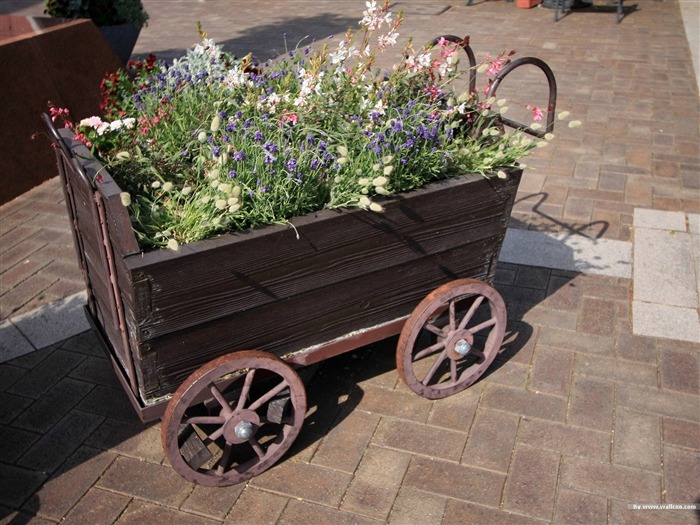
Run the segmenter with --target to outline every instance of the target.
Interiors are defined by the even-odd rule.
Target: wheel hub
[[[461,359],[467,356],[471,351],[474,341],[473,335],[467,330],[458,330],[447,335],[446,342],[447,355],[450,359],[457,360]]]
[[[242,410],[233,413],[229,419],[224,423],[223,436],[227,442],[237,444],[244,443],[254,436],[260,425],[260,419],[258,415],[255,411],[247,410]]]

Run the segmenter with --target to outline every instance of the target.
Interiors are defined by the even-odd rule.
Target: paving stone
[[[358,411],[350,414],[343,422],[344,424],[335,426],[322,440],[313,456],[312,463],[349,473],[353,473],[357,467],[367,446],[372,438],[380,419],[378,415]],[[353,430],[348,432],[349,427]]]
[[[184,511],[214,519],[224,519],[229,513],[239,497],[245,488],[245,484],[238,484],[233,486],[223,487],[217,487],[215,490],[209,487],[195,486],[185,501],[180,508]]]
[[[603,335],[613,335],[615,327],[615,304],[611,301],[596,298],[584,297],[582,300],[578,326],[579,332]]]
[[[561,487],[590,493],[634,503],[649,501],[653,502],[659,497],[661,486],[661,477],[656,474],[636,469],[611,464],[607,462],[595,462],[587,459],[564,456],[560,482]]]
[[[537,349],[534,358],[529,384],[529,389],[538,392],[542,392],[554,395],[563,396],[567,397],[570,387],[574,361],[574,353],[569,351],[555,348],[550,348],[540,345]]]
[[[352,476],[346,473],[299,462],[285,461],[275,465],[270,469],[252,479],[249,483],[249,486],[275,492],[293,498],[297,498],[327,506],[338,507],[346,490],[350,483]]]
[[[546,520],[550,520],[553,514],[554,504],[560,461],[560,453],[545,451],[525,446],[515,446],[513,461],[506,484],[504,500],[504,509]]]
[[[566,330],[576,330],[578,323],[578,316],[577,312],[571,311],[553,309],[544,307],[540,304],[529,309],[527,313],[523,316],[523,321],[536,325],[544,325],[559,328]]]
[[[88,397],[83,399],[78,405],[79,409],[107,418],[117,419],[129,422],[136,422],[140,421],[124,390],[97,385]]]
[[[180,512],[176,509],[165,507],[145,501],[133,500],[115,523],[115,525],[141,525],[147,523],[166,523],[170,525],[218,525],[222,522],[218,520],[211,520],[197,515]]]
[[[291,500],[278,522],[279,525],[296,525],[302,523],[326,523],[336,525],[375,525],[384,521],[362,516],[302,501]]]
[[[488,379],[489,382],[521,389],[525,389],[528,378],[529,370],[529,365],[516,362],[512,360],[502,360],[497,357],[483,376],[482,380]]]
[[[659,416],[642,414],[619,407],[615,413],[615,440],[613,446],[613,463],[655,472],[659,472],[662,463],[661,448],[661,425]]]
[[[448,500],[442,525],[501,525],[505,524],[514,525],[542,525],[543,522],[534,518],[515,514],[501,510],[462,501]]]
[[[70,510],[99,478],[114,460],[116,456],[111,453],[102,452],[88,447],[81,447],[64,463],[58,471],[37,490],[33,497],[24,505],[23,509],[49,519],[61,521]]]
[[[540,326],[539,344],[551,347],[564,348],[572,351],[585,353],[614,356],[615,341],[613,337],[597,335],[598,334],[583,334],[572,331],[557,328]]]
[[[84,358],[84,356],[59,349],[50,353],[45,359],[11,387],[10,392],[37,399],[44,395],[69,372],[79,364]]]
[[[91,488],[67,515],[64,523],[76,525],[93,525],[99,523],[111,523],[115,522],[125,509],[131,500],[130,497],[99,489],[100,488]]]
[[[22,333],[8,320],[0,321],[0,364],[14,359],[18,357],[35,351],[36,349]]]
[[[664,462],[663,467],[664,479],[665,501],[671,503],[677,503],[681,504],[686,503],[697,502],[698,493],[697,489],[698,487],[697,483],[700,478],[700,451],[696,450],[692,451],[683,449],[678,449],[671,447],[664,447]]]
[[[5,421],[9,422],[11,421],[20,414],[32,404],[32,399],[26,397],[14,395],[2,392],[0,394],[0,421]]]
[[[657,229],[671,231],[686,232],[686,218],[684,213],[680,212],[670,212],[640,208],[636,208],[634,214],[634,224],[635,228],[644,228]]]
[[[370,447],[366,451],[355,475],[345,494],[340,509],[374,518],[386,518],[389,514],[397,495],[411,458],[410,454],[377,447]]]
[[[700,359],[697,352],[662,348],[659,353],[659,366],[661,385],[662,388],[684,392],[690,394],[700,394]]]
[[[479,410],[470,432],[468,440],[462,456],[461,463],[469,465],[489,469],[504,473],[508,472],[511,459],[511,455],[520,419],[517,415],[493,410]]]
[[[35,470],[23,468],[12,465],[3,465],[3,474],[0,478],[0,503],[14,509],[19,508],[28,498],[32,497],[36,489],[43,483],[46,478],[46,474]]]
[[[232,509],[226,518],[225,525],[247,525],[251,523],[262,524],[273,524],[277,523],[283,511],[289,502],[288,498],[271,493],[262,491],[247,487],[238,497]]]
[[[555,523],[571,525],[589,525],[595,523],[607,523],[607,499],[603,496],[599,496],[582,492],[563,489],[558,493],[555,517]]]
[[[574,379],[568,417],[568,423],[575,425],[607,432],[612,430],[614,406],[614,389],[611,383],[583,376],[578,376]]]
[[[482,383],[478,383],[463,391],[440,400],[434,404],[427,422],[430,425],[459,431],[468,432],[474,418],[480,398],[482,389]]]
[[[617,357],[627,360],[632,360],[655,365],[657,362],[657,354],[656,339],[652,338],[623,333],[619,333],[617,339]]]
[[[586,428],[524,417],[521,421],[517,438],[518,443],[551,451],[555,451],[568,456],[575,456],[588,458],[593,460],[604,461],[609,460],[612,437],[611,433],[602,432]]]
[[[97,487],[131,496],[157,504],[178,508],[185,500],[191,492],[194,485],[186,481],[170,467],[120,456],[115,460],[97,483]]]
[[[155,463],[161,463],[164,458],[164,452],[162,448],[160,436],[161,429],[159,424],[152,424],[146,425],[140,421],[135,423],[112,419],[105,419],[99,427],[86,439],[86,444],[102,450],[112,450],[122,455]]]
[[[52,427],[85,396],[89,394],[94,385],[82,381],[78,381],[68,378],[63,378],[25,411],[17,417],[13,424],[24,429],[36,432],[46,432]]]
[[[624,406],[641,413],[655,414],[666,417],[672,417],[696,422],[700,421],[700,413],[697,409],[699,398],[695,396],[671,391],[667,391],[630,384],[616,384],[616,406]]]
[[[495,385],[489,385],[486,389],[482,401],[482,406],[515,414],[563,422],[566,415],[566,399],[541,393],[531,392]]]
[[[56,469],[77,450],[86,439],[102,421],[101,417],[75,410],[68,413],[49,431],[42,436],[18,461],[18,465],[49,473]]]
[[[24,375],[27,371],[26,369],[8,364],[0,364],[0,392],[3,392],[10,387]]]
[[[633,325],[635,334],[644,336],[677,339],[696,343],[700,342],[700,318],[697,313],[697,309],[675,306],[647,303],[639,301],[633,301]]]
[[[13,463],[31,447],[42,435],[10,426],[3,426],[0,426],[0,443],[2,443],[2,447],[0,447],[0,461],[9,464]]]
[[[657,369],[655,357],[650,364],[637,362],[619,360],[603,356],[595,356],[588,354],[578,354],[574,370],[576,375],[581,376],[590,376],[611,381],[620,382],[627,382],[654,387],[657,385]]]
[[[496,508],[499,504],[506,476],[489,471],[421,457],[414,457],[411,461],[402,486],[421,490],[445,497],[473,502]]]
[[[388,525],[403,525],[413,523],[420,523],[423,525],[441,525],[448,500],[443,497],[430,494],[414,489],[406,488],[402,488],[395,501],[390,515],[387,521]]]
[[[458,462],[467,438],[466,432],[462,433],[430,426],[422,425],[411,422],[384,418],[380,423],[372,440],[373,444],[385,447],[401,450],[415,454],[422,454],[444,460]]]
[[[421,423],[426,421],[431,409],[432,402],[412,392],[402,392],[366,385],[364,389],[364,394],[357,408],[367,412],[416,421]]]
[[[689,448],[696,450],[700,450],[700,424],[671,418],[663,418],[663,434],[664,444]]]

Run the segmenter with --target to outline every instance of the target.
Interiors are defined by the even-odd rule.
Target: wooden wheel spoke
[[[219,477],[225,474],[226,470],[233,448],[233,444],[227,441],[222,455],[217,464],[216,473]]]
[[[418,352],[414,355],[413,360],[416,361],[436,352],[444,348],[446,344],[442,340]]]
[[[473,303],[465,315],[460,322],[458,329],[463,330],[471,319],[476,311],[483,301],[484,296],[480,296],[475,299]]]
[[[251,437],[248,441],[248,442],[251,446],[257,455],[259,459],[263,459],[266,453],[256,439]]]
[[[455,330],[456,326],[456,302],[457,301],[453,300],[449,302],[449,324],[450,330]]]
[[[210,392],[222,408],[223,414],[228,417],[233,411],[231,407],[215,383],[210,383],[209,388]]]
[[[446,356],[446,350],[443,350],[433,364],[431,368],[426,374],[421,382],[425,385],[430,381],[442,363]]]
[[[425,329],[430,332],[438,336],[443,337],[444,337],[445,334],[443,329],[438,327],[431,323],[426,323],[424,326]]]
[[[452,383],[456,383],[458,380],[457,361],[455,360],[450,360],[450,372]]]
[[[221,416],[197,416],[186,419],[183,424],[193,425],[222,424],[226,423],[226,418]]]
[[[207,436],[203,441],[206,443],[213,442],[215,441],[223,435],[224,430],[224,426],[223,425],[220,427],[211,434],[207,435]]]
[[[251,369],[246,375],[244,383],[237,405],[237,410],[243,409],[248,398],[249,392],[255,375],[256,369]]]
[[[289,386],[286,380],[282,380],[279,384],[270,390],[265,394],[259,398],[249,406],[249,410],[256,410],[265,403],[271,399],[283,390]]]
[[[479,359],[478,360],[479,363],[483,362],[486,357],[483,351],[478,349],[474,347],[470,350],[470,355],[472,355]]]
[[[493,326],[497,323],[497,319],[494,317],[477,325],[469,330],[472,333],[476,333],[486,328]]]

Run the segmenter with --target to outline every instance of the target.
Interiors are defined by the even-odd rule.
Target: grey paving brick
[[[578,354],[574,369],[576,375],[594,377],[615,382],[628,382],[653,387],[657,386],[657,378],[658,370],[655,359],[650,363],[629,361],[611,358],[603,356],[595,356],[588,354]]]
[[[92,488],[84,495],[67,515],[64,523],[78,525],[93,525],[97,523],[114,523],[126,508],[131,500],[130,497],[97,488]]]
[[[517,415],[485,409],[478,411],[470,432],[468,440],[461,459],[462,464],[474,466],[505,473],[508,472],[511,459],[511,453],[514,445],[520,419]]]
[[[443,399],[433,405],[432,409],[427,422],[430,425],[454,430],[467,432],[471,426],[480,399],[482,388],[482,383],[478,383],[465,390],[456,394]]]
[[[22,509],[53,520],[61,521],[70,510],[84,495],[115,459],[115,454],[103,452],[87,447],[81,447],[63,464],[59,470],[36,491],[33,498],[24,505]]]
[[[625,406],[638,412],[678,418],[695,422],[700,421],[700,414],[697,409],[699,399],[697,395],[691,395],[630,384],[618,383],[616,387],[616,406]]]
[[[615,413],[615,439],[613,447],[613,463],[658,473],[661,467],[662,462],[661,439],[662,441],[660,417],[634,412],[619,406]]]
[[[514,451],[513,463],[506,484],[504,500],[504,509],[546,520],[552,519],[561,457],[559,453],[525,446],[517,446]]]
[[[339,525],[370,525],[382,523],[382,520],[377,520],[367,517],[358,515],[340,510],[334,509],[303,501],[291,500],[278,522],[281,525],[295,525],[301,523],[331,523]]]
[[[84,356],[59,349],[50,353],[46,358],[12,386],[9,390],[10,392],[37,399],[44,395],[68,373],[80,363],[84,358]]]
[[[607,432],[612,430],[614,406],[614,390],[613,383],[583,376],[577,376],[573,385],[568,417],[568,422],[574,425],[581,426]]]
[[[140,525],[146,523],[167,523],[173,525],[219,525],[220,521],[206,518],[202,516],[180,512],[176,509],[166,507],[140,500],[133,500],[115,523],[119,525]]]
[[[664,462],[663,469],[664,479],[665,501],[671,503],[683,503],[696,502],[698,495],[697,486],[697,482],[700,477],[700,451],[696,450],[677,449],[672,447],[664,447]]]
[[[379,416],[358,411],[350,414],[343,422],[344,424],[335,426],[322,440],[312,459],[312,463],[343,471],[349,473],[353,473],[359,464],[363,454],[373,435],[379,422]],[[348,432],[348,428],[353,430]]]
[[[46,474],[32,469],[23,468],[12,465],[3,465],[3,474],[0,478],[0,504],[5,505],[10,508],[15,509],[19,508],[25,501],[34,495],[35,491],[43,482],[47,478]]]
[[[130,496],[160,505],[177,508],[184,502],[193,489],[194,485],[186,481],[170,467],[120,456],[109,467],[97,483],[96,487]]]
[[[293,498],[297,498],[327,506],[338,507],[347,488],[352,480],[352,476],[346,473],[314,465],[290,461],[283,461],[250,481],[249,486],[278,493]]]
[[[684,447],[696,450],[700,450],[700,424],[673,418],[663,418],[663,435],[664,443],[668,445]]]
[[[458,463],[467,438],[466,432],[459,432],[403,421],[388,418],[384,418],[379,424],[372,439],[372,443],[384,447],[401,450],[415,454],[421,454]]]
[[[403,482],[403,486],[417,489],[454,499],[462,500],[494,507],[499,505],[505,479],[505,475],[489,471],[427,458],[415,457],[411,462]]]
[[[445,516],[443,520],[443,525],[502,525],[506,523],[516,525],[542,525],[543,521],[530,517],[512,513],[498,509],[466,502],[453,500],[449,500],[445,512]]]
[[[485,407],[531,417],[563,422],[566,416],[567,403],[565,398],[546,394],[527,391],[495,385],[487,385],[481,404]]]
[[[557,423],[536,419],[522,418],[519,429],[517,439],[518,443],[551,451],[555,451],[568,456],[578,456],[600,461],[607,461],[610,457],[612,435],[608,432],[603,432],[576,426]]]
[[[431,494],[414,489],[406,488],[402,488],[395,501],[388,520],[386,521],[391,525],[400,525],[412,523],[420,523],[426,525],[441,525],[445,509],[448,500],[443,497]]]
[[[662,348],[659,353],[659,367],[661,388],[674,390],[691,394],[700,394],[700,359],[697,352],[691,350],[687,351],[676,349]]]
[[[575,357],[574,353],[564,349],[552,348],[540,345],[536,350],[529,380],[529,389],[534,391],[547,393],[554,395],[567,397],[571,386],[572,375]]]
[[[219,487],[213,490],[209,487],[195,486],[185,501],[180,507],[183,511],[204,516],[213,519],[223,520],[229,514],[245,488],[245,483],[239,484],[227,487]],[[270,496],[268,504],[269,508],[272,508],[274,498]],[[249,511],[247,509],[240,512],[241,515],[247,515]],[[278,498],[285,502],[286,498]]]
[[[425,422],[430,412],[432,405],[432,401],[425,399],[410,391],[395,391],[368,385],[364,388],[364,394],[357,408],[359,410],[403,419],[407,419],[419,422]]]
[[[264,492],[250,487],[247,487],[244,491],[237,499],[232,509],[225,520],[226,525],[246,525],[250,523],[272,524],[277,523],[282,513],[290,501],[288,498],[268,492]],[[312,508],[317,509],[316,504]]]

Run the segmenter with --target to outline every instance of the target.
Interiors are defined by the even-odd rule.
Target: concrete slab
[[[633,333],[637,335],[663,338],[700,343],[700,320],[697,309],[635,301],[633,303]]]
[[[86,303],[86,293],[79,293],[49,304],[29,313],[12,318],[12,323],[36,349],[44,348],[90,329],[90,325],[87,321],[83,312],[83,307]]]
[[[687,233],[641,228],[635,228],[634,257],[634,300],[638,301],[691,308],[698,308],[698,295],[696,287],[695,270],[691,247],[691,235]]]
[[[558,234],[516,229],[508,229],[499,259],[502,262],[581,272],[582,273],[605,275],[616,277],[631,278],[632,272],[632,243],[607,239],[593,239],[577,235]]]
[[[681,212],[661,211],[648,209],[636,208],[634,211],[634,228],[645,228],[684,232],[687,230],[686,225],[686,217],[685,213]]]

